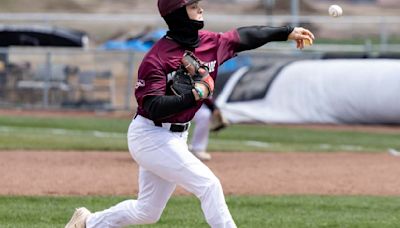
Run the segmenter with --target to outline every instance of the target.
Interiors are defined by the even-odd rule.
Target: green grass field
[[[240,197],[232,196],[226,199],[238,227],[254,228],[277,227],[294,228],[327,227],[357,227],[361,228],[372,227],[382,228],[387,227],[399,227],[400,221],[400,197],[360,197],[312,196],[244,196]],[[92,211],[101,210],[129,198],[125,197],[0,197],[0,228],[50,228],[63,227],[72,213],[73,208],[85,205]],[[199,203],[194,197],[173,197],[170,201],[160,220],[156,225],[140,226],[134,227],[157,227],[161,228],[192,227],[208,227],[203,218]]]
[[[276,227],[300,228],[317,227],[380,227],[400,227],[400,197],[352,196],[228,196],[227,201],[233,215],[239,227],[253,228]],[[281,152],[298,151],[318,151],[322,152],[341,151],[350,151],[359,153],[368,152],[379,152],[386,151],[388,147],[400,148],[399,133],[381,133],[295,128],[280,126],[252,125],[238,125],[232,126],[218,134],[211,134],[210,151],[258,151],[262,152],[275,151]],[[99,118],[43,118],[0,116],[0,150],[19,149],[36,150],[101,150],[126,151],[126,131],[130,120]],[[104,209],[128,198],[119,196],[87,197],[38,197],[0,196],[0,228],[20,228],[31,227],[38,228],[63,227],[71,215],[73,208],[85,205],[92,211]],[[163,227],[167,228],[208,227],[202,215],[199,203],[195,197],[187,197],[179,196],[171,199],[159,223],[155,225],[137,227]]]
[[[317,152],[340,151],[381,152],[391,148],[400,148],[400,133],[382,133],[329,130],[321,129],[311,129],[293,128],[282,126],[254,125],[235,125],[217,134],[211,134],[209,147],[209,151],[258,151],[262,152],[275,151],[281,152],[296,151],[308,151]],[[43,118],[0,116],[0,149],[6,150],[11,149],[25,149],[62,150],[104,150],[127,151],[126,133],[130,120],[124,119],[86,118]]]

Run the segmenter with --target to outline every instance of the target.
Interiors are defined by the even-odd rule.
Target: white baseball
[[[330,16],[335,17],[340,17],[343,13],[343,12],[342,8],[338,5],[332,5],[330,6],[328,11]]]

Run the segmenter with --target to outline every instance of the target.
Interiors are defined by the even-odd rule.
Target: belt
[[[183,132],[189,129],[190,123],[171,123],[170,125],[168,124],[167,126],[163,126],[163,123],[159,122],[153,121],[155,126],[162,127],[169,129],[172,132]]]
[[[190,122],[184,123],[165,123],[154,121],[140,115],[135,115],[134,119],[139,118],[143,121],[148,123],[152,123],[156,126],[168,129],[169,130],[172,132],[184,132],[188,130],[190,125]]]

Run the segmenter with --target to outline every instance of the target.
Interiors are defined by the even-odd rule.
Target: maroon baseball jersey
[[[138,114],[148,118],[148,115],[143,108],[143,100],[146,96],[153,95],[170,95],[167,86],[168,81],[171,80],[173,73],[177,70],[181,63],[185,48],[168,38],[164,37],[156,43],[144,58],[139,68],[138,75],[138,80],[135,93],[138,104]],[[218,72],[219,65],[236,55],[235,50],[239,42],[239,36],[236,29],[223,33],[216,33],[203,30],[199,31],[200,45],[193,52],[196,56],[208,66],[211,77],[215,80]],[[200,107],[203,101],[199,101],[195,107],[183,111],[163,120],[163,122],[176,123],[182,123],[190,121]]]

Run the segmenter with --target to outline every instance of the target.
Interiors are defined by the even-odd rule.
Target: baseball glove
[[[184,69],[183,65],[182,64],[173,76],[172,80],[171,89],[174,94],[179,96],[185,94],[191,93],[194,88],[195,83],[191,75]]]
[[[181,61],[182,63],[177,71],[173,77],[172,81],[171,90],[177,95],[188,93],[196,88],[196,84],[203,84],[208,91],[201,91],[207,96],[199,96],[204,99],[211,96],[214,90],[214,81],[210,75],[207,66],[201,61],[190,51],[186,51]]]

